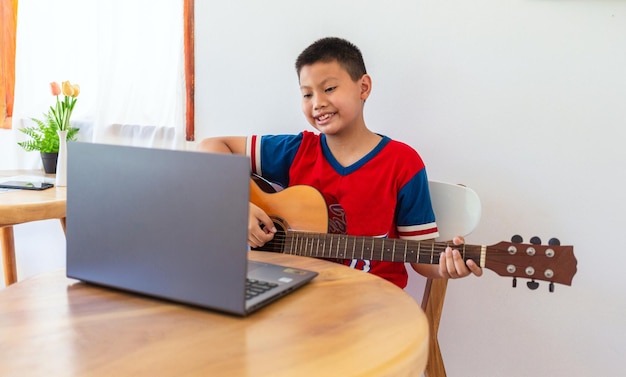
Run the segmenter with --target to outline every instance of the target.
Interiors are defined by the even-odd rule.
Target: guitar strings
[[[406,259],[419,261],[426,259],[432,263],[438,263],[439,255],[449,247],[455,247],[451,242],[435,242],[431,240],[420,241],[401,239],[391,239],[322,233],[295,232],[291,231],[288,233],[280,232],[275,235],[274,239],[259,249],[297,255],[318,256],[333,258],[349,259],[353,257],[359,259],[366,259],[370,258],[376,260],[391,260],[399,255],[411,257]],[[479,246],[466,245],[464,254],[466,259],[478,259],[480,255]],[[385,240],[392,241],[393,247],[384,249],[381,247]],[[286,250],[288,245],[295,245],[295,249]],[[331,243],[326,251],[326,244],[329,240]],[[383,258],[384,255],[394,255],[394,257]],[[463,244],[456,247],[463,249]],[[406,258],[398,257],[399,261]],[[331,245],[336,240],[336,245]],[[400,244],[400,250],[396,247]],[[343,252],[339,251],[343,247]],[[323,247],[321,251],[319,246]]]

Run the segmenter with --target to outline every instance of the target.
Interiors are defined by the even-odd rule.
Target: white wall
[[[626,135],[626,2],[593,0],[463,0],[345,1],[320,0],[315,3],[249,0],[233,2],[196,2],[196,138],[227,134],[294,132],[309,128],[300,112],[298,85],[293,63],[298,53],[316,38],[333,35],[345,37],[361,47],[374,82],[373,93],[368,101],[366,119],[371,129],[408,142],[421,152],[432,179],[463,183],[477,190],[483,203],[483,217],[479,228],[467,239],[468,243],[494,244],[517,233],[525,237],[560,238],[563,244],[574,244],[579,268],[572,287],[558,286],[551,295],[545,283],[536,291],[529,291],[522,280],[514,290],[510,282],[487,270],[483,278],[450,282],[440,333],[441,346],[449,376],[589,376],[622,375],[626,370],[620,357],[626,348],[625,294],[626,284],[620,273],[626,264],[626,254],[615,245],[626,224],[622,216],[626,209],[621,187],[626,183],[626,153],[621,144]]]

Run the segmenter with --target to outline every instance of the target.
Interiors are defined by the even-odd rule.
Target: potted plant
[[[78,128],[71,127],[69,122],[71,114],[80,90],[78,85],[72,85],[67,81],[63,83],[63,91],[57,82],[50,83],[52,94],[57,97],[55,106],[51,106],[47,113],[44,113],[44,120],[30,118],[35,122],[34,126],[22,128],[19,130],[29,136],[29,140],[17,143],[26,151],[38,151],[40,152],[45,172],[49,174],[56,173],[57,160],[61,142],[58,131],[67,131],[66,141],[75,141],[79,130]],[[65,99],[61,102],[58,96],[63,92]]]

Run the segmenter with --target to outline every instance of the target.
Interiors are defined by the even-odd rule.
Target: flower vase
[[[59,149],[56,170],[56,186],[67,186],[67,130],[57,130],[59,138]]]

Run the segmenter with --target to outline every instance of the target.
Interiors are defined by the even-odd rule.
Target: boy
[[[431,205],[425,168],[420,156],[411,147],[370,131],[364,122],[363,109],[372,87],[372,81],[366,70],[361,53],[357,47],[345,40],[337,38],[325,38],[315,42],[300,54],[295,63],[302,95],[302,110],[307,120],[320,134],[305,131],[297,135],[272,135],[244,137],[221,137],[202,140],[199,145],[200,151],[245,154],[251,157],[251,171],[285,187],[302,184],[312,186],[321,192],[328,206],[330,233],[343,233],[352,235],[423,240],[437,237],[438,233]],[[473,274],[480,276],[483,270],[471,260],[465,263],[457,250],[447,249],[441,256],[439,265],[413,264],[413,269],[426,277],[441,278],[457,278]],[[344,264],[381,276],[402,288],[406,287],[408,275],[404,263],[361,260],[345,260]],[[269,216],[257,206],[250,202],[249,245],[257,248],[272,239],[276,230]],[[458,236],[455,245],[464,241]]]

